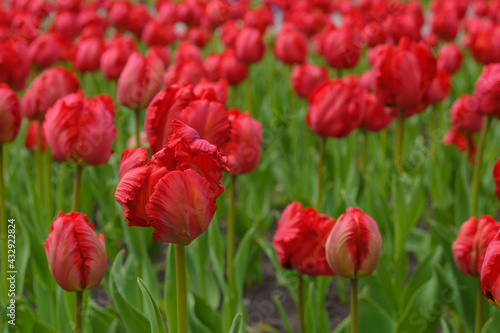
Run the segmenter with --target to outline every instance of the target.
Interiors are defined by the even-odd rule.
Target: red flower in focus
[[[478,221],[476,217],[472,217],[462,224],[456,239],[452,245],[452,250],[454,259],[457,266],[462,273],[474,277],[479,277],[480,275],[486,250],[491,241],[497,233],[500,227],[500,223],[495,221],[491,216],[482,216]]]
[[[118,80],[117,89],[117,100],[123,105],[132,109],[141,109],[146,107],[155,95],[161,88],[163,75],[165,70],[162,60],[154,52],[145,57],[135,52],[129,58]]]
[[[311,276],[325,275],[330,276],[335,274],[329,266],[326,260],[325,245],[329,234],[334,226],[335,218],[330,218],[324,214],[317,214],[316,210],[312,208],[304,209],[302,204],[298,202],[293,202],[287,206],[278,222],[276,232],[273,238],[273,243],[278,259],[284,269],[296,269],[299,273]]]
[[[250,64],[259,62],[262,58],[265,52],[266,47],[263,41],[261,33],[257,29],[245,27],[238,34],[236,38],[234,46],[237,58],[241,61]]]
[[[34,121],[30,121],[26,132],[25,147],[31,150],[31,151],[35,151],[37,144],[37,142],[40,129],[41,131],[41,151],[45,151],[46,147],[46,143],[45,134],[43,130],[43,127],[41,126],[39,121],[35,120]]]
[[[19,99],[15,92],[10,89],[8,85],[0,83],[0,145],[13,141],[16,137],[19,131],[20,126],[22,118],[21,116],[20,105]]]
[[[437,70],[443,70],[447,71],[450,75],[454,74],[461,66],[463,57],[458,47],[454,43],[450,43],[442,46],[438,53],[437,62]]]
[[[308,50],[307,39],[306,35],[302,32],[291,25],[287,24],[284,24],[279,32],[275,42],[274,49],[275,56],[284,63],[289,65],[298,64],[304,63],[306,59]]]
[[[493,169],[493,177],[495,181],[496,190],[496,194],[499,200],[500,200],[500,157],[496,162]]]
[[[153,236],[154,241],[187,245],[206,230],[216,210],[216,199],[225,190],[221,183],[224,159],[218,152],[216,147],[204,140],[200,139],[196,131],[175,119],[172,125],[172,134],[167,145],[149,160],[146,149],[142,148],[135,150],[125,150],[122,155],[119,172],[120,181],[115,193],[115,198],[122,207],[129,226],[151,227],[155,229]]]
[[[101,38],[96,37],[80,38],[74,45],[70,55],[72,66],[77,70],[81,72],[90,72],[97,71],[100,67],[100,60],[101,56],[105,50],[105,45]]]
[[[326,243],[326,256],[328,263],[337,275],[353,279],[364,277],[370,275],[376,269],[380,254],[382,242],[381,236],[376,222],[368,215],[357,208],[348,207],[346,213],[338,218],[330,234]]]
[[[375,75],[375,93],[384,105],[406,111],[410,111],[421,107],[424,102],[424,98],[436,74],[436,62],[428,46],[424,42],[414,43],[406,38],[402,38],[398,46],[387,45],[383,47],[379,53],[374,67]]]
[[[500,269],[500,231],[494,237],[487,248],[485,253],[480,277],[481,283],[481,289],[483,294],[490,303],[495,306],[500,308]]]
[[[69,94],[77,92],[79,89],[79,83],[75,75],[70,71],[61,67],[47,69],[43,72],[32,81],[30,85],[26,90],[22,99],[22,110],[24,115],[31,120],[38,120],[43,122],[45,118],[45,115],[49,108],[53,106],[59,98],[63,97]]]
[[[494,115],[500,118],[500,100],[498,97],[500,94],[500,64],[493,64],[484,67],[476,83],[474,91],[474,97],[478,104],[478,111],[484,115]]]
[[[105,272],[107,263],[107,256],[104,241],[104,237],[102,234],[98,236],[94,233],[94,228],[86,216],[80,213],[72,212],[65,215],[61,212],[51,226],[51,231],[47,239],[43,244],[51,273],[60,287],[67,291],[80,291],[92,288],[100,284]]]
[[[112,152],[112,144],[116,136],[116,129],[113,122],[114,114],[114,108],[112,99],[105,95],[97,96],[92,99],[88,97],[83,97],[82,91],[60,98],[48,111],[43,126],[47,142],[57,161],[67,161],[85,165],[99,165],[107,163]]]
[[[262,134],[262,125],[257,121],[251,118],[249,112],[241,113],[238,109],[234,108],[229,110],[229,121],[230,125],[229,140],[220,150],[222,155],[226,156],[227,160],[227,165],[230,174],[243,174],[248,173],[255,169],[260,161]]]
[[[294,90],[300,97],[307,98],[312,91],[322,83],[328,79],[328,71],[324,67],[308,64],[304,64],[293,67],[290,78],[292,86]]]
[[[359,96],[362,90],[354,84],[348,84],[338,79],[333,79],[322,84],[311,93],[309,97],[309,107],[306,119],[308,125],[315,133],[323,137],[334,137],[341,138],[346,136],[359,126],[363,120],[363,116]]]

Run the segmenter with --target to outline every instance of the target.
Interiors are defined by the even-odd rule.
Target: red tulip
[[[317,214],[316,210],[312,208],[304,209],[302,204],[298,202],[293,202],[287,206],[278,222],[276,232],[273,238],[273,243],[278,259],[284,269],[296,269],[299,273],[311,276],[325,275],[329,276],[335,274],[329,266],[326,260],[325,245],[329,234],[334,226],[335,218],[330,218],[324,214]]]
[[[156,54],[162,61],[164,65],[164,69],[168,67],[170,63],[170,53],[168,48],[163,46],[156,45],[149,48],[146,54],[146,58],[151,57],[150,53],[156,53]]]
[[[426,95],[424,99],[427,104],[435,104],[441,102],[447,98],[449,94],[450,90],[450,74],[443,70],[438,70],[436,75],[431,83],[431,84],[427,91]]]
[[[50,233],[44,244],[45,251],[51,273],[60,287],[67,291],[80,291],[92,288],[100,284],[105,272],[107,263],[107,257],[103,234],[97,236],[94,231],[94,226],[91,224],[86,215],[74,212],[66,214],[61,213],[52,224]]]
[[[376,222],[368,215],[357,208],[348,207],[346,213],[338,218],[330,234],[326,243],[326,256],[328,263],[337,275],[353,279],[364,277],[370,275],[376,269],[380,254],[382,242],[381,236]]]
[[[424,102],[424,97],[432,82],[436,73],[436,62],[428,46],[422,42],[416,43],[410,42],[407,38],[403,38],[397,47],[388,45],[383,47],[379,54],[374,68],[375,74],[375,93],[384,105],[406,111],[416,109],[422,106]]]
[[[96,96],[92,99],[88,97],[83,97],[82,91],[60,98],[48,111],[43,126],[48,145],[53,153],[55,161],[67,161],[85,165],[99,165],[107,163],[112,152],[112,143],[116,136],[116,129],[113,122],[114,114],[113,100],[107,95]]]
[[[106,49],[101,56],[100,61],[100,67],[104,77],[110,80],[117,80],[124,68],[130,55],[136,50],[136,46],[134,40],[124,37],[120,35],[115,35],[115,36],[106,41]]]
[[[241,61],[250,64],[259,62],[262,58],[265,52],[266,47],[263,41],[261,33],[257,29],[251,28],[243,28],[238,34],[235,41],[235,46],[234,46],[237,58]]]
[[[312,91],[322,83],[328,79],[328,74],[327,70],[323,67],[309,64],[302,64],[294,67],[292,71],[290,76],[291,84],[294,90],[300,97],[307,98]]]
[[[250,27],[258,29],[264,35],[265,30],[274,23],[274,15],[270,8],[266,6],[262,6],[255,9],[246,11],[243,18],[245,27]]]
[[[203,65],[201,62],[190,60],[182,62],[179,62],[169,67],[165,75],[164,80],[166,86],[174,84],[181,84],[188,83],[194,85],[198,84],[205,75]]]
[[[6,40],[0,40],[0,83],[7,83],[12,89],[17,90],[24,88],[27,79],[30,73],[30,65],[27,48],[23,42],[10,38]]]
[[[208,22],[208,26],[213,29],[217,28],[219,26],[230,18],[230,5],[227,1],[223,0],[209,0],[206,5],[205,12],[205,17]]]
[[[105,45],[101,38],[95,37],[91,37],[87,38],[79,39],[75,44],[71,52],[71,62],[74,68],[81,72],[90,72],[97,71],[100,67],[100,59],[102,54],[105,50]]]
[[[477,110],[477,103],[475,99],[471,96],[467,95],[463,95],[454,102],[451,108],[450,113],[450,120],[453,127],[459,131],[464,133],[471,134],[479,131],[482,127],[483,122],[483,118],[481,114]]]
[[[236,56],[234,50],[230,49],[227,49],[221,54],[218,65],[218,70],[219,78],[227,80],[230,85],[236,86],[246,78],[248,73],[248,69],[246,64],[239,61]]]
[[[467,22],[467,34],[464,43],[471,53],[475,60],[483,64],[496,63],[500,61],[500,26],[496,25],[491,20],[483,20],[476,19]]]
[[[493,64],[484,67],[476,83],[474,91],[474,97],[478,104],[478,111],[484,115],[495,115],[500,118],[500,99],[497,97],[500,93],[500,64]]]
[[[129,11],[128,16],[127,25],[127,29],[135,34],[135,35],[140,37],[144,28],[148,22],[152,19],[147,7],[144,4],[140,3],[132,6],[132,9]]]
[[[75,75],[70,71],[61,67],[47,69],[35,78],[26,90],[22,99],[22,109],[24,116],[32,120],[38,120],[43,122],[48,109],[54,105],[58,99],[79,90],[79,83]]]
[[[455,39],[456,35],[457,35],[459,22],[460,19],[454,8],[447,8],[434,13],[432,24],[432,31],[442,39],[447,41]]]
[[[322,55],[330,66],[337,69],[352,68],[358,63],[360,56],[362,47],[358,38],[351,29],[347,28],[332,31],[324,38],[322,49]]]
[[[305,62],[307,55],[308,50],[307,47],[307,38],[305,34],[294,27],[286,24],[282,26],[282,27],[276,39],[274,47],[274,51],[275,55],[278,59],[286,64],[292,65],[293,64],[300,64]]]
[[[188,40],[195,45],[201,48],[203,47],[210,41],[211,35],[209,31],[205,29],[197,27],[193,27],[188,31],[187,38]]]
[[[41,151],[45,151],[46,145],[45,132],[44,134],[43,128],[40,124],[40,122],[36,120],[32,121],[30,121],[26,132],[25,147],[31,150],[31,151],[35,151],[35,150],[37,146],[38,134],[40,130],[42,130],[41,137],[41,143],[40,147]]]
[[[149,143],[150,149],[153,154],[161,150],[171,134],[171,123],[190,102],[195,99],[192,85],[177,86],[179,85],[172,85],[160,91],[154,98],[149,105],[147,109],[145,121],[145,128]]]
[[[165,70],[163,62],[155,53],[151,53],[146,57],[134,52],[129,58],[118,80],[117,89],[117,100],[123,105],[132,109],[141,109],[146,107],[161,88],[163,75]]]
[[[220,54],[212,53],[207,56],[203,63],[204,70],[207,77],[208,78],[213,81],[216,81],[220,79],[219,72],[219,67],[221,56]]]
[[[16,137],[19,131],[20,126],[22,118],[21,116],[20,105],[19,99],[15,92],[10,89],[8,85],[0,83],[0,145],[13,141]]]
[[[165,46],[171,43],[175,40],[175,35],[172,26],[166,26],[162,24],[155,20],[150,20],[145,26],[143,30],[141,35],[141,39],[145,44],[149,46],[158,45]]]
[[[458,150],[463,151],[467,150],[468,154],[468,160],[470,163],[474,163],[474,159],[476,151],[476,148],[474,142],[474,138],[472,134],[464,134],[453,127],[448,131],[443,138],[443,144],[448,145],[454,145]]]
[[[198,99],[202,98],[202,97],[206,90],[212,89],[215,93],[215,100],[223,104],[226,104],[228,97],[229,89],[227,80],[220,80],[215,82],[204,78],[194,87],[194,93]]]
[[[221,39],[224,45],[228,48],[233,48],[234,46],[235,41],[239,33],[239,28],[235,20],[230,20],[226,22],[220,27],[221,31]]]
[[[78,28],[76,24],[75,24],[77,17],[76,13],[70,11],[66,11],[60,10],[62,11],[58,11],[51,25],[50,26],[49,31],[53,33],[57,33],[65,36],[69,38],[74,38],[78,33]]]
[[[220,150],[222,155],[227,157],[227,165],[230,174],[245,174],[254,170],[260,161],[262,133],[262,125],[257,121],[251,118],[249,112],[241,113],[238,109],[234,108],[229,111],[229,120],[230,126],[229,137],[229,141],[223,145]]]
[[[182,62],[191,61],[203,62],[203,56],[199,47],[195,45],[188,41],[184,41],[179,44],[179,45],[176,50],[175,57],[175,62],[178,63]]]
[[[463,56],[456,44],[450,43],[442,46],[438,53],[437,62],[437,70],[443,70],[447,71],[450,75],[455,73],[461,67],[462,61]]]
[[[482,293],[491,304],[500,308],[500,292],[499,288],[500,282],[500,243],[500,231],[492,240],[486,250],[480,276]]]
[[[334,137],[341,138],[346,136],[360,125],[363,119],[363,115],[361,111],[361,105],[359,97],[362,89],[352,84],[347,84],[337,78],[322,84],[311,93],[309,97],[309,107],[306,119],[308,125],[315,133],[323,137]]]
[[[125,150],[122,155],[119,172],[120,181],[115,193],[115,198],[123,208],[129,226],[154,227],[153,241],[187,245],[206,230],[216,210],[216,199],[225,190],[221,183],[224,160],[215,146],[200,138],[195,130],[174,119],[172,126],[172,135],[167,145],[149,160],[146,149],[142,148],[135,150]]]
[[[30,43],[28,51],[28,55],[30,62],[34,64],[39,68],[47,68],[53,65],[60,59],[59,43],[57,38],[54,34],[46,33],[38,36],[34,41]]]
[[[375,132],[380,131],[389,126],[393,120],[393,116],[390,109],[382,105],[374,94],[368,91],[364,91],[361,96],[361,111],[363,115],[363,119],[360,127]]]
[[[110,8],[109,9],[108,21],[109,19],[110,24],[117,28],[118,31],[122,32],[126,29],[128,24],[129,14],[132,8],[132,4],[128,1],[113,1],[109,3]]]
[[[500,200],[500,157],[496,162],[493,169],[493,177],[495,181],[496,189],[496,194],[499,200]]]
[[[497,233],[500,227],[500,223],[495,221],[491,216],[482,216],[478,221],[476,217],[472,217],[462,224],[456,239],[452,245],[453,256],[456,264],[459,269],[463,274],[479,278],[486,250],[488,246]]]

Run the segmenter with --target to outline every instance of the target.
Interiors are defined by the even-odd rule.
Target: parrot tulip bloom
[[[478,111],[484,115],[492,115],[494,114],[498,117],[500,117],[500,99],[497,98],[500,93],[500,64],[493,64],[484,67],[476,83],[474,91],[474,97],[477,101],[478,105]]]
[[[500,308],[500,268],[500,231],[492,240],[486,250],[480,276],[482,293],[490,303],[499,308]]]
[[[136,150],[125,150],[122,155],[119,171],[120,182],[116,190],[115,198],[122,207],[129,226],[151,227],[155,229],[153,236],[154,241],[187,245],[204,232],[207,228],[212,219],[216,209],[216,199],[225,190],[220,181],[225,162],[215,146],[200,138],[196,131],[179,121],[172,121],[172,135],[166,146],[149,160],[147,151],[143,147]]]
[[[279,261],[284,269],[296,269],[299,273],[311,276],[325,275],[330,276],[335,274],[326,261],[325,246],[328,236],[333,227],[335,222],[334,218],[330,218],[324,214],[317,214],[316,210],[312,208],[305,209],[301,203],[297,202],[293,202],[287,206],[278,222],[276,232],[273,238],[273,244]]]
[[[493,177],[495,181],[496,190],[496,194],[500,202],[500,157],[496,162],[493,169]]]
[[[411,42],[406,38],[402,38],[398,46],[387,45],[382,47],[377,56],[374,69],[375,73],[375,93],[382,103],[387,106],[410,111],[421,107],[424,102],[424,97],[432,82],[436,73],[436,62],[428,46],[423,42],[415,43]]]
[[[478,222],[476,217],[472,217],[462,224],[456,239],[452,245],[452,252],[456,265],[463,274],[478,278],[480,275],[486,250],[488,246],[497,233],[500,227],[500,223],[495,221],[491,216],[482,216]]]
[[[165,69],[162,61],[157,54],[154,52],[145,57],[137,53],[133,53],[129,58],[118,80],[117,87],[117,99],[122,105],[132,109],[141,109],[146,107],[151,101],[157,92],[160,90]]]
[[[298,64],[304,63],[306,59],[308,50],[307,39],[306,35],[302,32],[291,25],[284,24],[281,29],[276,39],[274,47],[274,51],[276,58],[277,58],[284,63],[289,65]]]
[[[345,215],[341,215],[338,219],[330,234],[326,243],[326,256],[328,263],[337,275],[353,279],[357,279],[372,274],[376,267],[379,259],[382,242],[381,236],[376,222],[368,215],[357,208],[348,207]]]
[[[112,144],[116,136],[116,129],[113,122],[114,114],[113,100],[108,96],[103,95],[92,98],[83,97],[82,91],[60,98],[47,113],[43,128],[47,142],[53,153],[55,160],[74,162],[81,165],[99,165],[107,163],[112,152]]]
[[[359,96],[362,89],[352,84],[348,84],[338,79],[334,79],[324,83],[314,90],[309,97],[309,107],[306,119],[308,125],[315,133],[323,137],[334,137],[341,138],[346,136],[359,126],[362,122],[363,118]]]
[[[237,58],[241,61],[245,63],[250,64],[259,62],[262,58],[265,52],[266,47],[263,41],[260,31],[254,28],[248,28],[248,27],[241,30],[236,38],[234,46]]]
[[[21,115],[19,98],[14,91],[10,89],[8,85],[0,83],[0,145],[13,141],[16,137],[19,131],[20,126],[22,118]]]
[[[327,70],[323,67],[309,64],[302,64],[304,65],[299,65],[293,68],[290,78],[292,86],[294,90],[300,97],[307,98],[312,91],[322,83],[328,79],[328,74]]]
[[[234,108],[229,111],[229,121],[230,125],[229,140],[221,149],[221,153],[227,158],[227,164],[230,174],[243,174],[248,173],[255,169],[260,161],[262,134],[262,125],[257,121],[251,118],[248,112],[242,113],[237,109]]]
[[[38,120],[43,122],[48,109],[54,105],[58,99],[67,95],[77,92],[79,89],[79,83],[75,75],[70,71],[61,67],[47,69],[35,78],[26,90],[22,99],[22,110],[24,115],[31,120]]]
[[[107,263],[107,257],[103,235],[96,236],[93,227],[86,216],[80,213],[73,212],[66,214],[60,213],[51,226],[51,231],[47,239],[44,243],[44,246],[50,270],[54,278],[61,288],[67,291],[81,291],[92,288],[99,285],[104,275]]]

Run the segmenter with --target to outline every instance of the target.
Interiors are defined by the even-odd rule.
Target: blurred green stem
[[[45,176],[44,178],[46,183],[45,184],[45,190],[46,204],[47,214],[49,226],[50,226],[52,221],[53,215],[52,193],[51,191],[52,187],[51,176],[52,176],[51,171],[52,157],[51,153],[49,149],[46,149],[44,155],[45,159]]]
[[[83,291],[76,291],[76,295],[75,316],[75,327],[74,332],[77,333],[81,333],[82,319],[82,315],[83,295]]]
[[[317,206],[318,212],[321,210],[322,206],[323,178],[324,158],[327,138],[325,137],[321,137],[321,140],[319,150],[319,157],[317,175],[318,175],[317,192]]]
[[[42,129],[42,122],[40,124],[37,135],[37,139],[34,156],[35,158],[35,168],[36,168],[35,172],[37,188],[36,191],[37,198],[35,199],[42,201],[44,195],[43,184],[43,180],[42,147],[41,149],[42,141],[42,137],[41,133]],[[43,209],[40,209],[40,218],[44,217],[43,216]],[[44,205],[40,205],[41,208]]]
[[[298,297],[297,305],[298,311],[300,330],[301,333],[306,333],[305,317],[304,304],[303,285],[304,284],[302,275],[298,272],[298,287],[297,291]]]
[[[228,241],[226,270],[226,274],[230,293],[229,302],[229,310],[230,312],[234,311],[234,301],[236,294],[236,288],[235,284],[233,263],[234,259],[235,241],[235,214],[234,210],[235,200],[235,191],[237,176],[232,174],[230,180],[229,197],[229,201],[227,223],[227,237]]]
[[[79,207],[79,197],[81,184],[82,172],[83,168],[81,165],[77,165],[76,173],[75,174],[73,191],[72,198],[72,202],[71,211],[74,212],[78,211]]]
[[[362,142],[360,155],[359,160],[360,167],[365,183],[366,183],[368,179],[367,164],[367,150],[368,138],[368,134],[366,130],[362,130]]]
[[[337,70],[337,78],[341,79],[343,75],[343,70],[344,69],[340,68],[338,69]]]
[[[404,111],[400,110],[398,117],[396,121],[395,140],[395,145],[394,160],[398,174],[401,175],[403,171],[403,157],[404,135],[404,126],[405,118]]]
[[[351,333],[358,333],[358,280],[356,279],[351,279]]]
[[[178,333],[187,333],[188,331],[187,297],[186,278],[185,255],[185,249],[184,245],[179,244],[175,244],[176,266],[177,302],[177,317]]]
[[[437,123],[438,113],[439,111],[438,104],[433,104],[432,107],[431,114],[430,131],[430,135],[429,139],[430,139],[431,161],[433,165],[435,165],[437,161],[436,140],[437,142]]]
[[[140,127],[141,119],[140,115],[141,111],[140,109],[136,109],[135,111],[134,109],[135,117],[135,125],[136,143],[136,149],[141,147],[140,134]]]
[[[250,71],[248,75],[248,76],[245,80],[244,84],[245,88],[245,92],[246,106],[247,109],[252,116],[255,117],[255,116],[252,104],[252,93],[251,88],[252,90],[250,76]]]
[[[477,216],[478,200],[478,196],[480,184],[481,171],[482,167],[484,150],[486,138],[490,123],[490,118],[488,115],[484,120],[479,139],[478,146],[475,157],[475,163],[472,183],[471,196],[472,201],[471,204],[471,216]]]
[[[482,329],[483,305],[484,307],[483,295],[480,287],[478,288],[476,304],[475,324],[475,328],[474,332],[477,333],[481,333]]]
[[[8,257],[7,246],[7,222],[5,200],[6,200],[5,195],[4,172],[3,153],[3,144],[0,144],[0,226],[2,250],[1,249],[2,257],[2,271],[7,269],[7,261]],[[7,278],[2,278],[1,284],[0,305],[3,304],[4,298],[6,301],[7,289]]]

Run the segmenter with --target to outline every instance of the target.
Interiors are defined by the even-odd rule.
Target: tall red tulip
[[[98,37],[89,37],[85,38],[81,38],[77,41],[75,43],[71,52],[71,60],[72,66],[76,69],[81,72],[92,72],[97,71],[100,67],[100,59],[102,54],[105,50],[105,45],[102,39]]]
[[[226,156],[227,160],[227,165],[230,174],[243,174],[248,173],[255,169],[260,161],[262,134],[262,125],[257,121],[251,118],[248,112],[243,113],[239,110],[234,108],[229,110],[229,125],[230,123],[229,139],[220,150],[222,155]]]
[[[488,216],[482,216],[478,221],[476,217],[472,217],[462,224],[456,239],[452,245],[452,250],[454,259],[457,266],[462,273],[474,277],[479,278],[486,250],[488,246],[497,233],[500,227],[500,223],[495,221],[494,217]]]
[[[461,66],[463,57],[461,52],[459,48],[453,43],[449,43],[444,45],[443,45],[439,51],[437,59],[437,69],[446,71],[450,74],[455,74]]]
[[[262,58],[265,52],[266,48],[261,35],[260,31],[254,28],[246,28],[241,29],[236,38],[234,48],[238,59],[243,62],[250,64],[259,62]]]
[[[306,61],[308,51],[307,38],[305,34],[291,25],[285,24],[282,27],[276,39],[274,47],[274,53],[277,58],[284,63],[289,65],[296,64],[300,64]]]
[[[235,54],[234,50],[230,49],[226,49],[221,55],[218,64],[218,74],[220,78],[227,80],[229,84],[234,86],[237,85],[241,82],[247,77],[248,73],[248,68],[246,64],[239,61]]]
[[[136,50],[136,46],[134,40],[119,35],[115,35],[115,36],[106,41],[106,51],[103,52],[100,59],[100,67],[103,74],[106,79],[110,80],[117,80],[124,68],[130,55]]]
[[[45,251],[51,273],[58,284],[66,291],[80,291],[92,288],[100,284],[106,270],[107,260],[104,238],[102,234],[98,236],[95,234],[93,225],[91,225],[86,215],[75,212],[64,214],[61,212],[52,224],[50,233],[44,244]]]
[[[161,88],[163,76],[165,69],[162,61],[155,53],[151,53],[146,57],[134,52],[130,56],[118,80],[117,89],[117,100],[123,105],[132,109],[141,109],[146,107]]]
[[[11,90],[9,86],[3,83],[0,83],[0,145],[13,141],[16,137],[19,131],[20,126],[22,118],[21,119],[21,114],[19,98],[13,90]]]
[[[334,30],[328,33],[328,34],[323,41],[322,50],[322,55],[330,66],[337,69],[352,68],[358,63],[360,57],[362,45],[361,46],[360,40],[352,30],[348,28],[341,28],[343,29]]]
[[[151,20],[145,25],[141,35],[141,39],[145,44],[149,46],[158,45],[165,46],[171,43],[175,40],[175,36],[173,26],[166,26],[155,20]]]
[[[500,309],[500,288],[499,290],[500,282],[500,231],[494,237],[486,250],[480,276],[481,282],[481,289],[483,294],[490,303]]]
[[[450,112],[450,120],[452,127],[465,134],[471,134],[479,131],[482,127],[483,123],[483,119],[482,115],[478,112],[477,107],[478,106],[476,100],[472,96],[466,95],[462,95],[452,104]]]
[[[204,232],[207,228],[216,210],[216,199],[225,190],[221,183],[224,160],[215,146],[200,138],[196,131],[181,122],[174,120],[172,124],[172,135],[167,145],[149,159],[147,151],[143,148],[135,150],[125,150],[122,155],[119,172],[120,182],[116,190],[115,197],[122,207],[129,226],[151,227],[155,229],[153,236],[154,241],[187,245]]]
[[[325,247],[328,236],[334,226],[335,218],[330,218],[324,214],[318,214],[314,208],[309,208],[305,209],[301,203],[297,202],[293,202],[286,207],[277,225],[277,229],[272,241],[278,258],[283,268],[296,270],[302,274],[312,276],[325,275],[329,276],[335,274],[328,264],[326,258]]]
[[[54,105],[58,99],[79,90],[79,83],[75,75],[70,71],[61,67],[47,69],[35,78],[26,90],[22,99],[22,110],[24,115],[31,120],[38,120],[43,122],[48,109]]]
[[[0,83],[7,83],[12,89],[17,90],[24,88],[27,79],[30,73],[30,64],[27,47],[25,43],[21,41],[10,38],[5,40],[0,40]]]
[[[363,91],[361,98],[361,111],[363,115],[363,119],[360,127],[374,132],[380,131],[390,125],[393,119],[393,116],[390,109],[382,105],[377,98],[373,93],[367,91]]]
[[[474,97],[478,104],[478,111],[484,115],[495,115],[500,118],[500,99],[497,97],[500,92],[500,64],[493,64],[484,67],[476,83],[474,91]]]
[[[353,279],[364,277],[370,275],[376,269],[380,254],[382,242],[381,236],[376,222],[368,215],[357,208],[348,207],[345,213],[338,218],[330,234],[326,243],[326,256],[328,263],[337,275]]]
[[[430,85],[424,98],[425,103],[432,105],[441,102],[447,98],[450,92],[451,87],[450,84],[450,74],[443,70],[438,70],[436,75]]]
[[[43,127],[48,145],[53,153],[55,160],[73,162],[80,165],[98,165],[107,163],[112,152],[112,144],[116,136],[116,129],[113,122],[114,114],[114,108],[112,99],[105,95],[97,96],[92,99],[88,97],[83,98],[83,93],[80,91],[61,98],[48,110]]]
[[[300,97],[307,98],[312,91],[322,83],[328,79],[328,74],[327,70],[323,67],[310,64],[302,64],[294,67],[291,73],[290,78],[292,86],[294,90]]]

